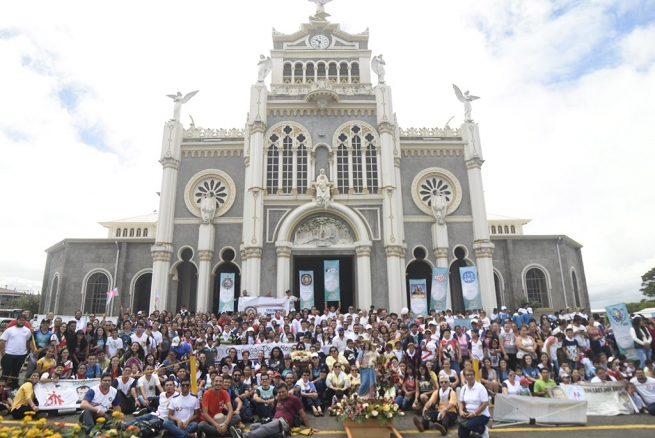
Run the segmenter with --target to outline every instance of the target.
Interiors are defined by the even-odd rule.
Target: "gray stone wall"
[[[334,134],[338,127],[345,123],[350,122],[360,121],[370,124],[373,128],[377,127],[377,116],[357,116],[331,115],[329,116],[268,116],[267,121],[267,127],[269,128],[280,122],[292,121],[300,124],[308,130],[311,136],[313,146],[319,143],[326,143],[334,148],[332,142]]]

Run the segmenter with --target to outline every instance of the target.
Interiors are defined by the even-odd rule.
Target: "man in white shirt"
[[[0,362],[3,373],[8,380],[8,384],[14,389],[19,387],[18,382],[18,377],[21,369],[29,350],[36,354],[35,346],[31,341],[32,334],[30,329],[25,326],[27,318],[24,314],[19,314],[16,320],[16,324],[5,330],[0,338],[0,354],[2,358]]]
[[[144,332],[144,328],[143,324],[139,322],[136,326],[136,332],[131,335],[131,343],[137,342],[142,348],[145,356],[149,354],[148,337]]]
[[[98,418],[102,417],[108,420],[109,418],[107,411],[113,408],[114,411],[121,411],[120,402],[117,393],[117,389],[111,386],[112,381],[112,377],[111,373],[104,373],[101,377],[100,384],[89,389],[86,393],[81,403],[80,407],[83,411],[79,419],[84,425],[88,436],[95,425]]]
[[[590,382],[593,383],[601,383],[616,382],[616,379],[612,376],[608,374],[607,374],[606,370],[602,368],[598,368],[596,372],[596,376],[592,378]]]
[[[336,336],[332,339],[331,344],[338,349],[339,353],[343,353],[347,345],[346,344],[346,340],[344,336],[344,328],[342,327],[338,327],[337,330],[338,336]]]
[[[157,400],[157,389],[160,393],[164,392],[157,376],[153,376],[154,368],[152,364],[145,365],[144,375],[137,380],[137,391],[138,395],[137,398],[141,405],[151,411],[155,410],[149,408],[152,402]],[[146,413],[144,409],[134,414],[136,416]]]
[[[169,407],[170,402],[178,395],[175,389],[175,381],[172,379],[167,379],[164,385],[164,391],[161,392],[159,396],[159,404],[156,413],[150,413],[136,417],[133,421],[126,424],[125,427],[126,428],[140,421],[147,421],[154,425],[159,430],[162,426],[164,421],[168,419]]]
[[[168,419],[163,422],[163,429],[167,431],[176,438],[185,438],[189,434],[195,433],[198,429],[198,425],[197,421],[199,417],[200,409],[200,404],[198,398],[194,395],[190,393],[191,380],[185,379],[181,381],[181,394],[174,398],[169,404]]]
[[[106,344],[106,348],[107,356],[111,361],[111,358],[119,354],[119,350],[120,351],[124,350],[123,340],[118,336],[118,329],[114,327],[111,331],[111,336],[107,339]]]
[[[649,414],[655,416],[655,378],[647,377],[643,369],[637,369],[635,372],[635,376],[630,381],[630,383],[634,384],[637,391],[647,406]]]

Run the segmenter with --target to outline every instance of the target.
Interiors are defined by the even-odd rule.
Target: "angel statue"
[[[385,83],[385,67],[386,63],[383,59],[383,55],[381,54],[378,56],[372,58],[371,63],[371,67],[374,73],[378,74],[378,81],[381,85]]]
[[[175,95],[167,95],[167,97],[172,98],[175,104],[174,109],[174,116],[172,120],[180,121],[180,117],[181,109],[182,105],[186,103],[194,96],[198,93],[198,90],[185,94],[184,96],[179,92]]]
[[[468,90],[463,94],[460,89],[454,83],[453,85],[454,89],[457,97],[460,102],[464,103],[465,115],[465,123],[472,122],[474,121],[471,117],[471,101],[479,99],[479,97],[477,96],[470,95]]]
[[[264,83],[265,78],[269,75],[272,70],[272,61],[270,57],[265,57],[264,55],[260,55],[260,59],[258,63],[258,83]]]
[[[314,183],[312,183],[313,187],[314,187],[316,203],[320,206],[323,206],[326,210],[330,202],[330,196],[332,184],[328,179],[325,174],[325,170],[321,169],[319,175]]]
[[[209,224],[214,217],[216,212],[216,201],[212,193],[205,193],[201,201],[200,208],[202,220],[204,224]]]
[[[433,214],[439,225],[443,225],[447,212],[448,203],[445,197],[442,192],[438,190],[434,190],[431,196],[431,202],[430,202]]]
[[[314,17],[311,18],[316,18],[320,20],[325,20],[325,18],[330,16],[330,14],[326,13],[325,10],[325,4],[326,4],[332,1],[333,0],[307,0],[309,1],[316,4],[316,13]]]

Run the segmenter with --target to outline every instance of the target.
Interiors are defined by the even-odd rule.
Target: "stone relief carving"
[[[294,242],[295,245],[305,245],[328,246],[342,244],[352,244],[353,240],[352,235],[348,227],[343,222],[331,217],[314,217],[303,224],[295,231]]]
[[[461,137],[460,130],[457,128],[450,128],[447,124],[446,127],[442,129],[440,128],[410,128],[406,129],[400,128],[400,137],[431,137],[442,138],[457,137]]]
[[[317,90],[323,89],[333,91],[339,95],[346,95],[350,96],[359,95],[374,95],[375,93],[371,85],[357,84],[338,84],[332,79],[327,80],[322,78],[315,82],[303,84],[294,84],[272,85],[270,95],[285,95],[294,96],[305,95]]]
[[[200,127],[196,127],[195,125],[191,125],[188,129],[184,130],[184,138],[192,139],[215,138],[244,138],[244,130],[235,128],[229,129],[207,129]]]

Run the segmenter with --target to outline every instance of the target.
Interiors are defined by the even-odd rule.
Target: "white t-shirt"
[[[637,378],[638,377],[633,377],[629,382],[635,385],[637,391],[646,404],[650,405],[655,403],[655,378],[646,377],[646,383],[640,383]]]
[[[489,398],[487,390],[481,383],[475,382],[472,388],[471,388],[465,383],[460,392],[460,400],[464,402],[467,411],[472,412],[478,409],[484,402],[488,402]],[[490,413],[487,406],[480,414],[489,417]]]
[[[512,384],[509,380],[505,380],[503,383],[503,387],[507,388],[508,394],[509,395],[518,395],[521,388],[521,386],[517,380],[516,379],[514,384]]]
[[[106,340],[109,357],[110,358],[115,356],[119,350],[124,348],[123,343],[121,338],[114,339],[111,337]]]
[[[13,326],[4,331],[0,339],[6,341],[5,348],[5,354],[16,355],[25,355],[28,353],[27,346],[27,341],[29,341],[32,335],[31,331],[26,327]]]
[[[156,389],[159,382],[157,377],[153,374],[150,379],[150,381],[148,381],[145,375],[140,377],[137,382],[137,387],[143,387],[146,397],[156,397]]]
[[[161,343],[163,339],[163,335],[158,331],[152,331],[151,334],[154,339],[155,339],[156,345],[157,346]]]
[[[596,376],[592,378],[590,382],[593,383],[604,383],[607,381],[603,381],[597,376]],[[607,375],[610,381],[615,382],[616,382],[616,379],[612,376],[611,375]]]
[[[183,421],[187,420],[193,416],[195,411],[200,409],[200,405],[199,401],[197,397],[190,393],[186,396],[180,395],[174,398],[169,404],[169,411],[173,409],[174,413],[173,416],[182,420]]]
[[[131,341],[133,342],[137,342],[142,348],[145,354],[149,353],[148,352],[148,336],[144,333],[142,333],[141,337],[137,336],[135,332],[134,334],[131,335]]]
[[[103,393],[99,385],[97,385],[88,390],[83,399],[86,400],[94,407],[98,407],[106,411],[110,408],[119,404],[119,401],[117,397],[117,389],[110,386],[107,393]]]
[[[469,351],[471,359],[477,359],[481,362],[484,358],[484,353],[483,344],[482,342],[479,338],[477,342],[471,340],[471,344],[470,351]]]

